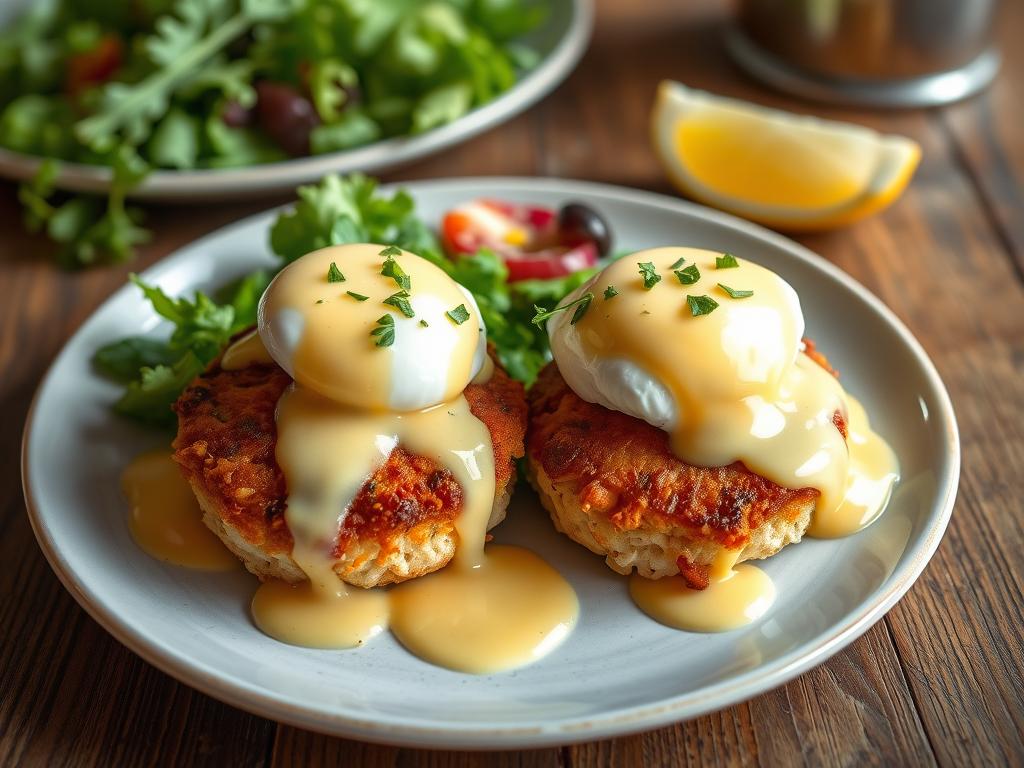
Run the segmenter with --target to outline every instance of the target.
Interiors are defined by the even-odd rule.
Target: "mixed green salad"
[[[563,206],[561,217],[536,206],[509,206],[509,232],[521,221],[541,221],[542,226],[528,235],[544,250],[535,250],[552,265],[547,277],[526,277],[510,280],[510,268],[528,254],[510,252],[506,236],[490,242],[480,233],[480,242],[495,244],[470,253],[446,248],[433,228],[416,215],[413,198],[402,189],[389,196],[378,191],[376,181],[358,173],[345,177],[329,175],[318,184],[299,188],[297,205],[278,216],[269,233],[270,247],[279,260],[278,269],[311,251],[331,245],[361,242],[395,245],[432,261],[473,294],[499,359],[511,375],[529,385],[550,356],[546,331],[534,321],[540,305],[555,306],[564,296],[590,278],[600,266],[597,262],[577,270],[571,257],[583,245],[589,254],[594,242],[581,235],[580,204]],[[156,427],[174,426],[175,418],[171,406],[183,389],[226,347],[234,335],[255,324],[259,299],[276,271],[260,269],[218,289],[212,296],[171,297],[133,274],[131,278],[160,315],[174,325],[170,337],[131,336],[106,345],[95,353],[93,362],[98,371],[125,387],[114,408],[118,413]],[[597,212],[590,211],[590,228],[605,238],[601,255],[607,256],[609,231]],[[470,220],[467,210],[451,212],[445,219]],[[561,237],[565,245],[551,244]]]
[[[74,0],[33,0],[21,16],[0,35],[0,147],[48,159],[34,181],[20,191],[30,228],[44,231],[61,246],[61,263],[71,266],[126,259],[147,236],[136,210],[124,207],[125,194],[153,168],[182,169],[236,167],[352,148],[385,138],[423,132],[454,120],[512,87],[518,75],[536,62],[536,52],[517,41],[543,21],[547,10],[538,0]],[[53,196],[59,160],[110,167],[113,187],[108,198]]]

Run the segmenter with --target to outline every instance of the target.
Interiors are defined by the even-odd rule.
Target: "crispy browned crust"
[[[216,362],[184,391],[175,406],[180,423],[173,454],[187,479],[199,490],[224,523],[234,529],[245,541],[271,556],[291,552],[293,541],[284,516],[287,495],[284,477],[275,459],[276,430],[274,416],[277,401],[292,379],[278,366],[254,365],[240,370],[224,371]],[[398,539],[407,535],[414,539],[453,529],[462,506],[462,489],[449,471],[429,459],[398,448],[364,485],[350,507],[337,541],[335,556],[341,556],[353,543],[377,542],[381,552],[391,551]],[[514,478],[514,459],[523,455],[526,418],[524,388],[496,365],[494,375],[485,385],[471,385],[464,391],[472,411],[491,432],[495,458],[496,498],[502,498]]]
[[[819,496],[817,489],[785,489],[750,471],[740,463],[718,468],[697,467],[684,463],[672,453],[667,434],[638,419],[582,400],[569,388],[553,362],[544,369],[529,394],[530,432],[527,448],[529,460],[554,483],[574,490],[580,515],[605,517],[619,531],[642,531],[651,535],[682,536],[692,542],[704,541],[732,549],[744,548],[761,526],[783,518],[791,522]]]

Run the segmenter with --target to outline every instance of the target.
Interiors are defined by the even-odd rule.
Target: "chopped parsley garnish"
[[[691,285],[696,283],[700,278],[700,273],[698,268],[695,264],[687,267],[681,270],[675,270],[674,274],[682,285]]]
[[[368,300],[369,297],[352,291],[348,291],[345,293],[357,301],[362,302]]]
[[[639,271],[644,283],[644,288],[649,290],[661,280],[661,276],[657,274],[655,267],[652,262],[645,262],[643,263],[638,263]]]
[[[604,299],[607,300],[619,294],[617,290],[613,285],[608,285],[604,291]]]
[[[381,257],[390,258],[396,257],[402,254],[402,250],[396,246],[391,245],[384,248],[379,254]]]
[[[470,318],[470,314],[463,303],[453,309],[445,313],[449,318],[453,322],[457,325],[460,325]]]
[[[422,327],[429,327],[429,325],[427,321],[423,319],[420,319],[419,324]]]
[[[715,310],[719,305],[715,300],[706,295],[695,296],[691,295],[687,295],[686,300],[692,316],[697,316],[709,314]]]
[[[387,254],[387,257],[382,267],[381,274],[394,280],[402,290],[407,291],[411,290],[411,279],[408,274],[404,271],[389,251],[393,251],[398,254],[402,253],[398,248],[390,247],[381,252],[382,255]]]
[[[728,253],[726,253],[721,256],[716,258],[716,269],[726,269],[739,267],[739,263],[735,257]]]
[[[327,273],[327,281],[330,283],[344,282],[346,279],[333,260]]]
[[[404,315],[409,318],[415,317],[415,313],[408,299],[410,294],[403,290],[391,295],[382,301],[382,303],[396,307]]]
[[[681,267],[685,262],[685,258],[681,257],[675,261],[668,269],[675,270]]]
[[[532,320],[533,324],[540,326],[548,319],[557,313],[565,311],[573,307],[577,307],[570,321],[570,325],[575,325],[586,313],[594,297],[594,293],[589,292],[569,303],[558,306],[550,310],[534,304],[535,315]]]
[[[394,328],[394,318],[389,314],[385,314],[376,321],[378,327],[374,328],[370,333],[371,337],[376,337],[375,345],[378,347],[386,347],[391,346],[394,342],[395,337]]]
[[[754,290],[737,290],[718,282],[718,286],[733,299],[740,299],[749,297],[754,294]]]

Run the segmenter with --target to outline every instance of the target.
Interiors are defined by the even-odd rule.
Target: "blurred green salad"
[[[518,74],[535,64],[536,53],[516,41],[544,20],[545,6],[533,0],[94,0],[32,0],[21,17],[0,33],[0,147],[47,158],[36,178],[20,190],[28,225],[60,243],[60,260],[68,267],[127,259],[148,234],[139,227],[139,212],[125,206],[125,194],[153,168],[180,169],[236,167],[352,148],[390,137],[423,132],[454,120],[513,86]],[[111,167],[113,182],[108,198],[54,195],[54,182],[60,160]]]

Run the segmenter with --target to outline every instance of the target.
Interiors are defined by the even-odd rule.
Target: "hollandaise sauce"
[[[709,584],[704,590],[690,589],[681,577],[672,577],[655,580],[647,579],[636,574],[630,577],[630,594],[637,606],[651,617],[670,627],[697,632],[717,632],[738,628],[762,617],[774,603],[776,592],[774,584],[765,572],[753,565],[736,563],[739,550],[725,550],[709,570]]]
[[[274,358],[296,381],[278,401],[276,457],[288,485],[286,519],[294,540],[292,558],[309,579],[298,586],[269,582],[259,588],[252,604],[255,623],[269,635],[288,643],[317,647],[344,648],[361,644],[388,626],[411,651],[436,664],[471,672],[492,672],[527,663],[547,653],[571,631],[579,608],[574,591],[556,571],[528,551],[508,546],[486,551],[484,544],[495,496],[494,454],[489,430],[472,412],[462,390],[473,380],[484,381],[492,371],[473,298],[438,268],[413,255],[379,246],[361,245],[323,249],[293,263],[276,278],[261,301],[259,334],[241,339],[224,357],[243,364]],[[347,587],[338,575],[347,565],[335,546],[348,509],[364,483],[398,445],[448,469],[462,488],[462,507],[455,526],[456,551],[452,563],[441,571],[386,591]]]
[[[122,491],[130,506],[129,529],[137,544],[146,552],[155,558],[177,565],[200,570],[225,571],[238,568],[238,560],[202,522],[202,512],[194,494],[167,450],[158,450],[140,455],[130,463],[121,476]]]
[[[836,377],[801,351],[804,325],[797,294],[781,277],[759,265],[725,254],[690,248],[660,248],[618,260],[567,299],[585,304],[584,310],[559,314],[549,324],[553,349],[566,382],[583,397],[629,413],[668,431],[673,453],[691,465],[714,467],[738,463],[786,488],[814,488],[819,494],[809,533],[816,536],[844,536],[861,529],[881,513],[899,473],[894,452],[871,430],[862,408],[845,393]],[[730,628],[757,618],[774,597],[770,579],[751,565],[719,570],[708,589],[697,593],[677,578],[652,582],[634,577],[631,590],[636,602],[655,618],[671,625],[708,630]],[[644,399],[609,403],[606,377],[627,367],[649,387]],[[849,440],[837,426],[839,419],[849,426]]]

